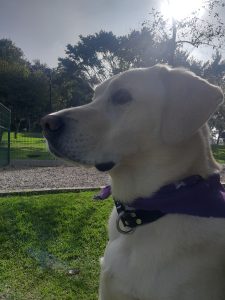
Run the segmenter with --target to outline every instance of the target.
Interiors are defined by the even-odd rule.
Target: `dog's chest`
[[[212,222],[211,226],[208,226],[208,221],[196,218],[179,216],[175,217],[167,216],[163,220],[137,228],[133,234],[126,235],[120,234],[115,230],[116,214],[115,212],[111,215],[110,226],[110,240],[107,246],[102,267],[103,272],[106,272],[110,277],[114,278],[115,289],[125,293],[131,290],[133,295],[142,300],[161,299],[175,299],[174,293],[182,286],[200,270],[203,275],[207,277],[207,272],[203,270],[209,268],[209,261],[209,257],[213,257],[210,264],[220,264],[223,255],[222,253],[225,246],[225,238],[222,238],[222,223],[224,226],[224,220],[216,220]],[[214,261],[215,253],[217,253],[217,257]]]
[[[145,300],[157,299],[161,285],[166,286],[168,279],[166,275],[167,271],[170,267],[168,265],[168,261],[171,255],[166,250],[167,246],[162,241],[154,242],[155,239],[147,238],[143,239],[142,228],[138,228],[136,232],[129,236],[120,236],[112,241],[109,242],[106,249],[102,268],[109,274],[107,275],[114,277],[115,288],[126,294],[129,291],[138,298]]]

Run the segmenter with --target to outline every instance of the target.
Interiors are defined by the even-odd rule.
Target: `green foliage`
[[[111,32],[100,31],[100,32],[93,35],[89,35],[86,37],[80,35],[80,40],[77,45],[72,46],[71,44],[67,45],[66,55],[67,53],[68,57],[64,58],[59,58],[59,68],[68,74],[73,75],[77,75],[93,84],[99,83],[101,81],[112,75],[113,73],[118,67],[117,57],[116,52],[118,48],[119,42],[118,38]]]
[[[72,74],[61,69],[56,71],[52,72],[52,85],[53,95],[52,93],[53,99],[53,110],[58,110],[70,107],[78,106],[86,104],[90,102],[92,98],[93,94],[93,90],[86,80],[80,77],[72,73]]]
[[[107,233],[106,224],[112,205],[112,201],[100,202],[92,202],[93,192],[76,193],[45,195],[21,196],[0,198],[0,241],[1,245],[0,260],[0,298],[23,300],[56,299],[67,300],[71,299],[88,300],[97,300],[99,277],[99,258],[103,255],[105,246],[107,242]],[[71,269],[76,269],[78,274],[72,276],[67,272]]]
[[[48,83],[48,79],[45,73],[40,69],[33,69],[31,65],[23,59],[23,52],[18,48],[9,40],[0,40],[0,62],[0,102],[12,110],[12,129],[18,130],[22,120],[26,120],[28,130],[31,130],[32,126],[40,117],[45,111],[47,113],[49,88]]]
[[[118,73],[134,67],[147,67],[159,63],[166,62],[167,60],[165,56],[166,52],[166,45],[167,41],[157,40],[157,36],[149,28],[143,27],[140,31],[134,30],[127,35],[117,37],[111,32],[99,31],[101,32],[91,35],[85,37],[81,35],[78,44],[73,46],[69,44],[66,51],[67,57],[59,59],[59,68],[66,74],[76,74],[87,81],[92,85],[96,84]]]
[[[24,57],[23,51],[14,44],[11,40],[7,39],[0,39],[0,60],[5,61],[9,63],[25,64],[26,62],[23,57]]]
[[[92,97],[93,90],[86,81],[73,72],[69,73],[65,73],[60,67],[56,70],[48,68],[46,64],[41,64],[39,60],[35,60],[32,65],[24,59],[22,50],[15,46],[10,40],[2,39],[0,43],[0,102],[12,110],[12,129],[18,131],[24,126],[28,131],[35,130],[40,130],[40,118],[50,111],[73,106],[78,106],[90,102]]]

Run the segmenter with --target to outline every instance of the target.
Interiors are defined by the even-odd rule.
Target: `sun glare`
[[[204,0],[163,0],[163,2],[161,6],[161,12],[162,12],[164,16],[178,20],[178,21],[184,18],[189,16],[192,12],[197,11],[200,16],[203,12],[203,7],[202,9],[203,1]]]

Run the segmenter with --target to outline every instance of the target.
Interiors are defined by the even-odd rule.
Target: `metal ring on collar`
[[[121,224],[122,220],[121,220],[124,213],[125,212],[120,212],[122,213],[119,213],[116,221],[116,225],[118,232],[122,233],[123,234],[129,234],[134,232],[135,230],[134,228],[130,228],[127,230],[123,230],[125,229],[121,228]]]

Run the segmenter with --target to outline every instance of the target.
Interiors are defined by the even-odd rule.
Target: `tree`
[[[26,64],[27,63],[25,59],[24,60],[24,55],[23,51],[14,44],[11,40],[7,39],[0,39],[0,60],[10,63]]]
[[[161,41],[167,41],[165,49],[165,57],[167,57],[167,62],[174,67],[176,64],[175,55],[177,51],[183,49],[184,45],[190,45],[196,48],[201,46],[208,47],[212,49],[219,49],[223,46],[225,39],[225,28],[219,12],[224,9],[225,5],[222,1],[216,0],[204,0],[202,8],[206,11],[202,16],[199,16],[199,10],[193,11],[191,15],[178,21],[175,18],[167,19],[158,11],[153,8],[150,14],[150,19],[143,23],[143,27],[151,28],[153,32],[155,32]]]
[[[52,82],[53,96],[52,94],[53,102],[53,110],[58,110],[74,106],[78,106],[90,103],[93,95],[93,90],[86,80],[73,74],[68,74],[68,73],[58,69],[58,70],[53,71],[52,76]]]
[[[127,35],[117,37],[111,32],[99,31],[101,32],[85,37],[80,35],[80,40],[77,44],[73,46],[69,44],[66,51],[67,57],[59,59],[59,70],[69,76],[79,77],[93,85],[97,84],[113,75],[131,68],[138,67],[147,67],[159,63],[167,62],[167,58],[165,56],[165,49],[168,41],[165,37],[165,40],[158,39],[155,31],[144,26],[140,31],[134,30]],[[185,62],[187,53],[185,51],[178,51],[177,55]]]
[[[12,113],[12,127],[17,133],[22,121],[28,130],[30,130],[37,119],[47,111],[48,97],[48,79],[42,68],[37,67],[37,63],[31,64],[25,60],[22,50],[17,48],[10,40],[4,39],[0,41],[0,102],[11,109]]]
[[[72,46],[71,44],[67,45],[67,51],[66,49],[67,58],[59,58],[59,68],[68,74],[88,80],[91,84],[95,84],[107,78],[117,71],[119,67],[118,57],[116,53],[118,49],[119,39],[111,32],[107,32],[101,31],[93,35],[89,35],[86,37],[80,35],[80,40],[77,45]]]
[[[214,54],[211,61],[207,61],[203,66],[203,72],[204,72],[203,76],[208,79],[211,83],[218,84],[224,91],[225,89],[225,60],[223,60],[222,55],[217,51],[215,55]],[[211,129],[211,130],[216,129],[217,131],[217,143],[218,145],[219,141],[225,130],[225,105],[223,104],[219,109],[212,117],[209,121],[209,125]]]
[[[86,36],[80,36],[80,41],[75,45],[68,44],[66,51],[67,57],[59,59],[61,68],[68,73],[74,72],[77,76],[89,81],[92,84],[96,84],[115,74],[133,67],[146,67],[154,65],[156,63],[167,63],[173,66],[181,66],[190,67],[193,61],[188,50],[184,48],[184,45],[190,45],[196,48],[203,46],[207,46],[213,49],[222,47],[224,41],[225,29],[221,20],[218,10],[224,8],[224,3],[218,0],[204,0],[204,5],[205,12],[204,17],[200,17],[198,11],[194,11],[190,16],[178,21],[173,18],[172,20],[166,19],[159,11],[152,9],[149,20],[143,22],[141,31],[134,30],[128,35],[116,37],[112,32],[101,31],[95,34]]]
[[[73,72],[64,72],[64,68],[52,69],[45,64],[41,64],[39,60],[36,60],[31,63],[25,60],[23,52],[10,40],[4,39],[0,41],[0,101],[12,110],[12,128],[17,133],[22,127],[29,131],[34,129],[40,131],[39,121],[42,116],[54,110],[61,109],[68,107],[81,105],[91,101],[93,91],[87,82]]]
[[[26,124],[26,128],[31,131],[32,125],[45,112],[47,112],[48,96],[48,82],[42,72],[38,71],[32,72],[27,66],[16,64],[11,64],[7,62],[0,61],[0,101],[5,105],[11,109],[12,113],[12,127],[18,132],[22,119]]]

